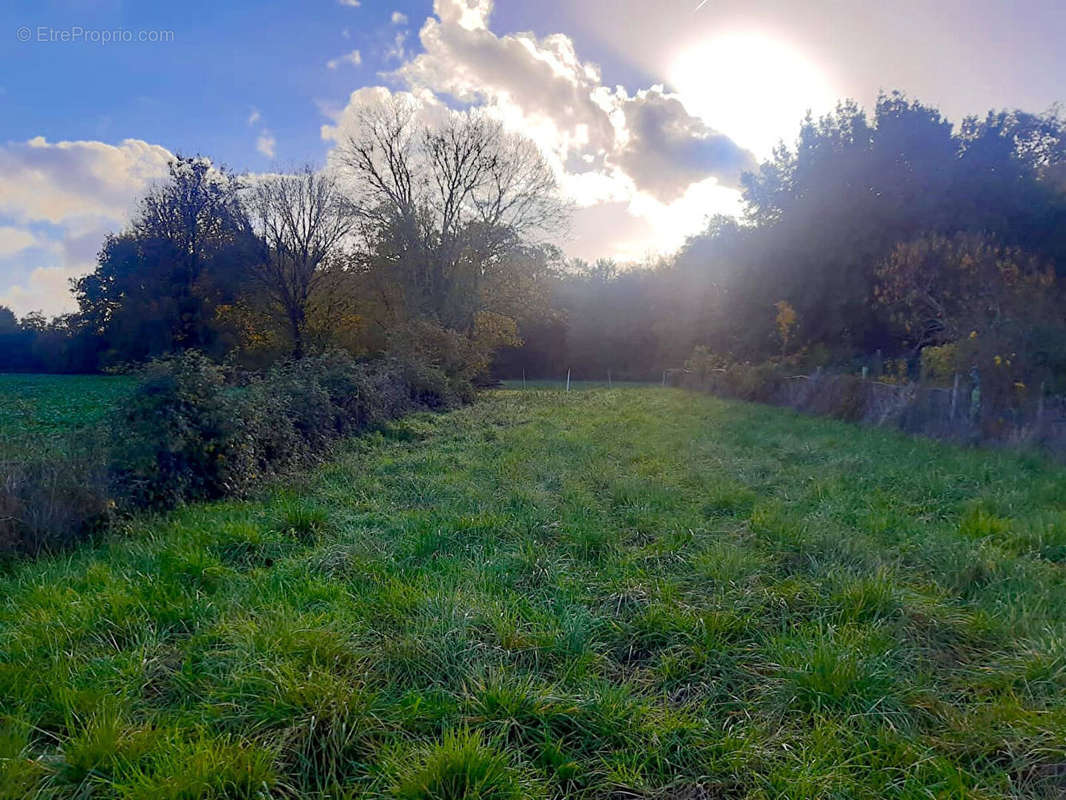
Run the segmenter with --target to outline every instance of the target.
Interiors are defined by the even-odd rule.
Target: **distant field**
[[[609,385],[608,381],[572,380],[570,384],[571,391],[613,388],[629,388],[655,385],[654,383],[633,381],[612,381]],[[566,380],[547,380],[541,379],[524,381],[520,379],[509,379],[501,382],[504,387],[511,389],[566,390]]]
[[[129,377],[68,375],[0,374],[0,453],[44,445],[102,419],[131,389],[134,379]]]
[[[972,450],[654,386],[614,391],[497,391],[474,406],[444,415],[418,415],[354,442],[335,462],[256,501],[202,505],[138,521],[100,548],[13,566],[0,579],[0,796],[158,798],[547,798],[1054,798],[1066,787],[1066,472],[1034,457]]]

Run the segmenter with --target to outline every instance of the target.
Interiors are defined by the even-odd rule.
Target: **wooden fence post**
[[[571,371],[568,367],[566,382],[566,392],[570,392],[570,383]]]
[[[951,398],[951,420],[954,421],[956,415],[957,399],[959,384],[959,374],[956,372],[954,376],[954,380]]]

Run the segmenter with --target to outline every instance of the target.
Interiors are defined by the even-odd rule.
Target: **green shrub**
[[[388,359],[362,363],[344,352],[329,352],[274,366],[263,373],[238,373],[215,363],[200,353],[190,351],[151,362],[143,369],[138,386],[106,428],[106,447],[90,448],[87,456],[47,458],[38,463],[0,464],[0,552],[40,550],[46,543],[62,544],[80,537],[89,526],[111,514],[111,509],[170,508],[182,502],[244,494],[264,477],[323,460],[341,438],[378,426],[416,409],[446,409],[474,399],[470,382],[417,362]],[[313,523],[292,526],[301,537],[312,533]]]
[[[113,460],[120,495],[136,507],[167,507],[184,500],[208,498],[243,493],[263,475],[275,474],[326,457],[337,440],[418,408],[441,409],[459,405],[461,395],[441,370],[420,364],[392,361],[365,363],[337,351],[279,364],[261,375],[232,376],[200,354],[191,352],[152,363],[116,426]]]
[[[407,365],[404,370],[404,377],[409,387],[410,400],[417,405],[433,409],[439,409],[451,407],[458,404],[458,398],[452,383],[444,372],[437,368],[422,364],[412,363]]]
[[[686,363],[687,383],[690,387],[740,399],[759,402],[772,402],[779,396],[785,372],[785,362],[772,361],[756,364],[734,361],[729,357],[714,353],[704,346],[697,346]]]
[[[117,496],[134,507],[170,507],[183,500],[209,498],[240,492],[255,469],[255,442],[248,434],[240,400],[228,389],[225,370],[198,352],[190,352],[157,360],[146,366],[140,384],[113,424],[111,460]]]

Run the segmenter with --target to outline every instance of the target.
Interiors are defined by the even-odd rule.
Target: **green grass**
[[[0,454],[16,454],[54,444],[100,420],[131,391],[135,379],[127,376],[0,374]]]
[[[571,379],[571,391],[584,391],[592,389],[621,388],[629,388],[644,387],[658,384],[651,382],[614,380],[609,383],[606,379],[600,380],[585,380]],[[524,381],[520,379],[509,379],[501,381],[504,387],[510,389],[543,390],[553,390],[566,391],[566,382],[565,378],[561,380],[539,379],[531,379]]]
[[[441,416],[417,415],[352,443],[337,461],[258,500],[197,506],[134,522],[99,548],[13,567],[0,583],[0,797],[234,798],[238,797],[1061,798],[1066,780],[1066,473],[1034,457],[970,450],[675,390],[647,388],[610,391],[499,391],[472,407]]]

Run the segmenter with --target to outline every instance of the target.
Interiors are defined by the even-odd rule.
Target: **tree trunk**
[[[292,308],[289,313],[290,323],[293,340],[293,347],[292,356],[294,360],[299,360],[303,358],[305,354],[303,332],[304,334],[304,323],[302,310],[297,308]]]

